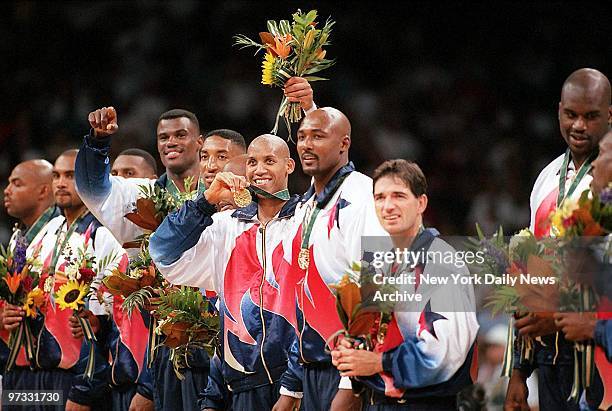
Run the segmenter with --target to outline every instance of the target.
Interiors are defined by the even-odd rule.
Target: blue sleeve
[[[514,331],[514,335],[512,351],[512,368],[521,371],[526,378],[530,376],[535,368],[533,363],[532,363],[527,360],[521,361],[521,352],[520,341],[518,331],[516,328],[513,328]],[[533,348],[536,349],[537,345],[536,343]]]
[[[297,337],[296,337],[288,352],[288,365],[287,369],[283,374],[281,378],[281,386],[285,387],[288,390],[294,392],[303,392],[303,367],[299,360],[299,346]]]
[[[198,394],[198,401],[199,409],[203,410],[208,408],[218,410],[231,409],[231,393],[228,389],[221,371],[222,364],[220,359],[215,353],[210,362],[210,368],[207,387]]]
[[[146,360],[146,352],[145,355],[145,361],[143,365],[143,368],[138,378],[137,383],[137,387],[136,389],[137,393],[148,399],[152,401],[154,400],[154,396],[153,392],[154,388],[153,383],[150,372],[150,370],[147,365]]]
[[[110,137],[99,139],[93,138],[91,133],[86,135],[82,146],[76,158],[75,171],[75,182],[80,194],[88,198],[97,199],[103,199],[107,197],[111,190],[110,173],[110,161],[108,156],[110,148]]]
[[[110,320],[108,316],[98,316],[100,323],[100,330],[96,335],[96,341],[94,342],[95,352],[95,365],[94,375],[91,380],[87,379],[84,375],[85,368],[89,357],[89,344],[84,338],[81,348],[79,360],[74,368],[76,374],[67,398],[76,403],[83,405],[89,405],[99,400],[109,393],[108,386],[110,367],[108,360],[109,356],[108,344],[107,344],[110,333]]]
[[[216,207],[208,202],[203,195],[194,201],[186,201],[182,207],[177,211],[168,215],[150,238],[149,248],[150,254],[155,263],[167,266],[172,264],[178,260],[184,252],[190,249],[196,245],[203,231],[213,223],[212,215],[216,212]]]
[[[595,331],[594,335],[595,343],[603,348],[605,352],[607,360],[612,363],[612,320],[598,320],[596,324]]]

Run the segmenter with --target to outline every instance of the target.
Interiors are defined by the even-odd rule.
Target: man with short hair
[[[287,353],[295,337],[294,328],[297,324],[295,316],[294,293],[296,279],[292,275],[291,266],[285,259],[288,252],[296,248],[292,240],[293,222],[292,218],[299,196],[290,197],[287,190],[288,176],[293,172],[295,165],[285,141],[274,135],[262,135],[253,140],[247,152],[246,175],[257,199],[243,208],[216,213],[216,204],[223,200],[230,201],[248,185],[244,178],[227,172],[217,174],[211,185],[198,200],[186,202],[179,212],[169,215],[150,238],[150,250],[152,258],[166,279],[172,283],[214,290],[219,294],[222,319],[222,374],[231,391],[233,410],[270,410],[278,399],[281,377],[287,368]],[[217,404],[210,401],[204,404],[210,409],[220,409],[223,398],[222,393],[216,393]]]
[[[207,187],[209,187],[217,173],[223,170],[226,164],[233,158],[239,155],[244,155],[246,152],[246,144],[243,136],[239,133],[235,131],[227,129],[219,129],[208,132],[204,137],[204,143],[201,152],[200,162],[201,174]]]
[[[568,147],[565,153],[554,160],[541,171],[534,185],[530,198],[531,217],[530,228],[537,238],[551,235],[549,216],[566,198],[578,198],[582,192],[589,187],[591,163],[596,152],[599,141],[610,128],[612,120],[611,91],[610,83],[604,74],[594,69],[584,68],[575,71],[566,79],[562,87],[558,113],[560,132]],[[578,404],[566,401],[570,397],[574,376],[574,363],[573,344],[566,341],[552,318],[528,315],[516,320],[515,325],[519,335],[541,340],[535,342],[534,362],[522,361],[519,352],[515,348],[512,375],[509,382],[505,405],[507,411],[528,409],[526,380],[536,367],[538,371],[538,383],[539,403],[542,410],[578,410]]]
[[[111,170],[111,175],[127,178],[140,178],[157,179],[157,164],[152,155],[142,149],[134,148],[130,148],[121,152],[114,161]]]
[[[435,410],[455,410],[457,405],[456,395],[464,388],[474,383],[475,375],[470,374],[475,362],[475,344],[478,328],[476,317],[473,287],[456,281],[450,285],[433,286],[419,280],[421,274],[439,278],[450,278],[454,275],[469,276],[469,272],[465,265],[425,260],[399,261],[399,268],[394,267],[387,271],[381,271],[382,275],[413,278],[415,283],[400,286],[396,291],[422,297],[414,302],[399,302],[395,304],[383,340],[375,339],[374,351],[354,349],[351,341],[344,339],[332,353],[333,362],[343,376],[356,377],[368,387],[365,392],[364,410],[376,411],[402,409]],[[447,243],[438,237],[437,230],[423,227],[423,215],[428,204],[426,178],[417,164],[402,160],[387,160],[376,169],[373,176],[373,193],[378,219],[391,238],[394,249],[422,253],[443,253],[449,255],[457,252]]]
[[[117,113],[113,107],[105,108],[90,113],[88,119],[92,130],[85,138],[83,146],[77,159],[76,176],[77,187],[84,201],[91,210],[122,244],[134,241],[145,232],[124,217],[132,208],[140,194],[140,185],[157,186],[168,191],[178,199],[180,193],[185,191],[185,179],[189,177],[194,178],[190,190],[203,191],[204,187],[200,179],[199,159],[202,142],[198,120],[194,113],[181,109],[169,110],[160,116],[157,128],[157,147],[162,163],[166,168],[166,172],[156,180],[144,178],[127,179],[111,176],[108,161],[111,137],[118,130]],[[210,362],[204,349],[193,350],[189,369],[184,370],[185,381],[178,380],[168,359],[169,350],[163,346],[156,350],[153,366],[148,370],[154,385],[153,398],[156,408],[167,410],[185,410],[195,406],[198,393],[206,387]],[[147,404],[147,393],[138,386],[132,403]]]
[[[32,363],[22,353],[17,357],[16,368],[5,374],[4,389],[32,389],[48,391],[53,389],[62,390],[67,410],[87,410],[94,406],[104,410],[105,401],[103,397],[107,392],[104,376],[108,369],[108,361],[103,350],[96,350],[95,373],[91,382],[82,377],[89,352],[88,345],[81,337],[76,338],[71,334],[70,321],[74,320],[72,310],[55,309],[48,305],[31,323],[32,331],[37,336],[35,344],[36,355]],[[68,282],[67,263],[82,249],[84,253],[95,257],[94,270],[98,272],[94,282],[98,282],[103,274],[97,264],[110,256],[115,256],[106,268],[111,270],[126,253],[107,229],[102,226],[87,209],[77,194],[73,181],[75,160],[78,150],[68,150],[58,157],[53,167],[53,190],[56,203],[63,214],[54,218],[39,232],[32,244],[40,250],[40,257],[43,262],[43,275],[40,283],[54,292]],[[89,300],[88,307],[81,315],[90,321],[93,330],[98,333],[107,313],[103,304],[94,293]],[[3,321],[4,329],[11,330],[19,326],[24,316],[23,308],[7,305]]]
[[[290,394],[291,387],[303,379],[303,407],[307,410],[346,410],[359,406],[359,400],[354,397],[349,378],[341,378],[325,348],[326,341],[342,327],[336,308],[336,299],[331,289],[331,285],[337,284],[354,262],[361,260],[361,236],[387,236],[377,219],[372,198],[372,179],[356,171],[353,163],[349,161],[349,150],[351,142],[351,126],[347,117],[336,108],[327,107],[312,111],[305,116],[297,133],[297,150],[304,173],[312,177],[313,182],[296,209],[294,240],[298,245],[297,260],[292,262],[299,280],[295,288],[296,302],[298,314],[297,339],[290,352],[290,361],[303,364],[303,376],[297,379],[290,371],[282,378],[282,395],[274,410],[289,410],[297,404]],[[297,363],[289,369],[300,369]]]
[[[9,183],[4,190],[4,205],[9,215],[19,220],[23,232],[29,244],[39,230],[52,218],[58,214],[54,201],[52,189],[52,166],[47,160],[37,159],[22,162],[13,169],[8,179]]]

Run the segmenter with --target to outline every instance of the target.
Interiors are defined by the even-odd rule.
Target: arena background
[[[317,105],[333,105],[346,113],[353,124],[351,157],[359,169],[368,173],[384,159],[403,157],[419,162],[429,181],[429,205],[425,220],[446,235],[473,235],[476,220],[490,233],[501,223],[508,234],[529,224],[529,192],[539,169],[565,150],[556,119],[561,83],[575,68],[594,67],[611,76],[612,10],[606,2],[532,2],[484,3],[468,6],[452,2],[411,2],[400,6],[390,2],[343,3],[206,1],[153,2],[40,2],[24,1],[4,3],[0,26],[1,107],[0,116],[0,176],[4,186],[11,168],[24,159],[42,157],[52,161],[64,149],[78,147],[88,129],[87,114],[95,108],[112,105],[118,109],[120,130],[113,143],[114,154],[128,147],[146,148],[156,156],[155,128],[158,115],[169,108],[182,107],[197,112],[203,131],[228,127],[242,132],[248,141],[271,129],[281,92],[260,85],[261,56],[254,58],[251,51],[232,47],[232,36],[239,33],[254,37],[265,28],[265,20],[287,18],[297,9],[318,8],[320,21],[330,15],[336,22],[327,56],[336,58],[338,64],[323,74],[331,80],[313,84]],[[495,367],[505,332],[491,331],[490,315],[481,316],[484,353],[481,369]],[[0,243],[7,243],[13,220],[0,210]],[[292,192],[303,191],[309,183],[298,168],[291,181]],[[495,385],[494,372],[487,370]]]

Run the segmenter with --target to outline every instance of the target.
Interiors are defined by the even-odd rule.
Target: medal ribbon
[[[25,233],[25,237],[28,244],[32,243],[31,242],[41,229],[52,219],[55,214],[56,210],[55,205],[47,209]]]
[[[56,240],[53,254],[50,267],[49,268],[49,275],[54,275],[57,263],[60,255],[61,255],[71,236],[73,234],[81,220],[89,213],[86,211],[72,223],[68,229],[62,242],[60,246],[61,231],[66,221],[60,226],[56,232]]]
[[[284,189],[273,194],[252,185],[248,188],[256,194],[269,199],[276,199],[280,200],[285,201],[289,200],[290,196],[288,189]]]
[[[591,163],[593,159],[593,155],[589,156],[585,162],[582,165],[578,171],[576,177],[575,177],[566,194],[565,193],[565,185],[567,177],[567,171],[569,163],[571,157],[569,147],[565,153],[560,174],[559,181],[559,193],[557,197],[557,207],[561,207],[560,206],[564,199],[571,196],[577,187],[584,176],[590,171],[591,167]]]

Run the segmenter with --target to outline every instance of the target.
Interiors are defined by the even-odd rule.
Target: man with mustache
[[[561,134],[568,146],[566,153],[558,157],[542,170],[535,183],[530,197],[531,217],[530,228],[537,238],[550,235],[549,216],[561,203],[566,198],[578,198],[582,192],[589,187],[591,163],[596,152],[599,141],[610,128],[612,117],[611,94],[610,83],[604,74],[594,69],[585,68],[574,71],[564,82],[561,93],[558,115]],[[572,389],[574,370],[573,344],[567,342],[552,318],[543,318],[532,314],[516,320],[515,324],[518,334],[531,338],[541,337],[542,344],[535,342],[534,363],[520,362],[520,352],[515,350],[513,371],[509,383],[505,405],[505,411],[528,409],[526,380],[534,368],[538,368],[538,390],[541,410],[578,410],[578,404],[567,401]]]
[[[37,159],[22,162],[13,169],[8,179],[8,184],[4,190],[4,205],[8,215],[19,220],[18,224],[10,240],[9,247],[13,249],[17,240],[22,241],[29,245],[50,220],[59,215],[59,210],[55,205],[52,187],[52,174],[53,166],[47,160]],[[1,362],[0,366],[4,369],[4,365],[8,354],[8,348],[4,342],[8,340],[8,334],[3,329],[2,334],[3,341],[0,350]],[[0,301],[0,327],[4,313],[4,301]],[[31,255],[32,249],[28,246],[28,251]]]
[[[34,348],[35,356],[31,362],[22,353],[16,358],[16,367],[5,375],[4,389],[62,390],[66,410],[106,409],[103,396],[108,393],[103,375],[108,371],[108,362],[103,350],[96,350],[95,374],[91,382],[81,378],[89,354],[88,343],[71,335],[69,322],[74,320],[72,311],[46,306],[31,322],[32,331],[37,337]],[[109,256],[114,256],[107,268],[111,268],[117,264],[125,252],[107,229],[102,226],[87,209],[79,197],[74,186],[74,167],[77,150],[68,150],[58,157],[53,168],[53,191],[56,203],[63,214],[52,219],[40,232],[33,244],[40,249],[40,258],[43,263],[43,275],[39,284],[50,292],[57,292],[70,278],[69,261],[75,258],[80,249],[94,257],[96,262],[94,266],[97,276],[93,283],[98,283],[103,273],[97,264]],[[94,330],[97,334],[107,315],[103,302],[98,300],[94,293],[89,300],[89,309],[83,311],[82,316],[89,320]],[[18,328],[25,314],[21,308],[8,305],[3,322],[4,328],[10,330]]]
[[[290,197],[287,190],[288,176],[293,172],[295,164],[285,141],[274,135],[262,135],[253,140],[247,151],[246,176],[256,196],[254,201],[245,207],[217,213],[215,205],[224,200],[229,202],[248,185],[244,178],[228,172],[219,173],[201,198],[193,202],[188,200],[179,211],[167,217],[150,239],[150,250],[152,258],[167,280],[173,283],[215,290],[219,296],[223,322],[222,375],[232,394],[232,410],[271,409],[279,397],[280,379],[287,368],[287,352],[295,337],[294,328],[296,324],[294,294],[295,282],[290,265],[284,258],[288,250],[295,249],[291,234],[294,229],[293,215],[299,196]]]
[[[312,177],[312,185],[304,195],[296,211],[296,227],[295,240],[299,243],[298,260],[294,265],[302,279],[296,291],[298,296],[298,338],[292,347],[290,358],[303,364],[303,407],[308,410],[348,410],[359,406],[360,400],[353,395],[350,380],[346,377],[341,379],[338,370],[331,364],[331,357],[325,350],[325,342],[342,326],[335,307],[335,298],[329,285],[338,283],[345,272],[354,262],[361,261],[361,236],[388,236],[377,219],[372,196],[372,179],[356,171],[353,163],[349,161],[349,150],[351,142],[351,127],[348,118],[337,109],[328,107],[312,111],[304,119],[297,133],[297,150],[304,173]],[[283,395],[277,405],[279,409],[290,409],[293,399]]]

